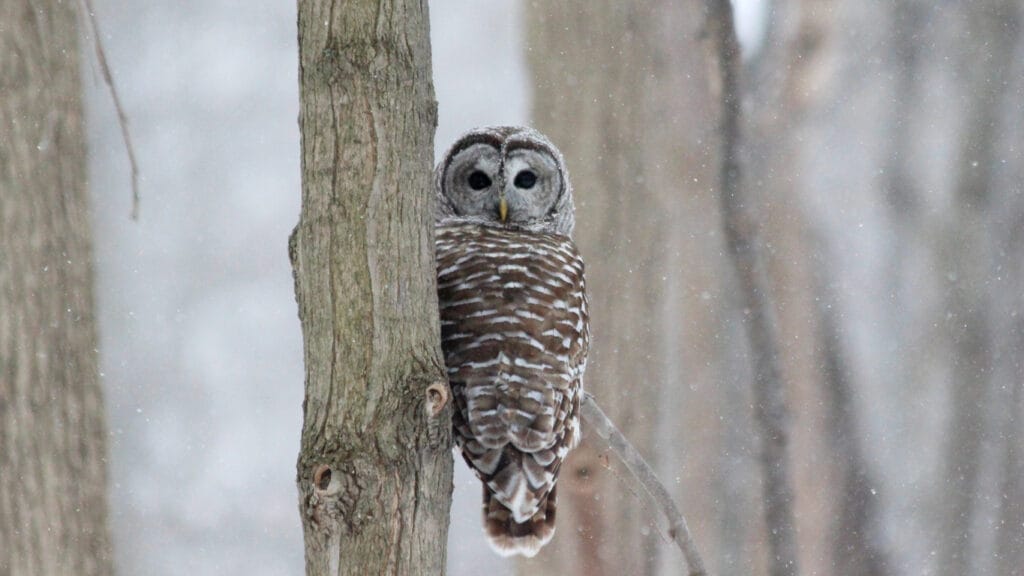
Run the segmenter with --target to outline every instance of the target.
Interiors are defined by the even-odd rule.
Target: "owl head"
[[[453,144],[435,169],[435,189],[437,196],[437,224],[474,223],[492,226],[571,235],[574,224],[574,208],[570,184],[562,155],[548,139],[531,128],[502,126],[478,128],[463,135]]]

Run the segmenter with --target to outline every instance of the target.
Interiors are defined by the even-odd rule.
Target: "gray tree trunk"
[[[584,192],[579,200],[576,239],[587,262],[587,282],[590,295],[594,341],[584,385],[605,408],[609,416],[652,464],[657,464],[651,449],[658,413],[647,409],[662,382],[655,363],[642,360],[654,348],[640,318],[652,318],[647,294],[627,288],[643,284],[652,263],[645,249],[649,244],[634,240],[635,227],[644,224],[656,231],[662,223],[646,221],[648,195],[629,193],[629,204],[621,191],[629,188],[642,170],[641,97],[643,64],[649,57],[645,36],[628,29],[632,20],[646,18],[637,2],[575,0],[526,10],[529,48],[528,57],[535,85],[533,111],[534,124],[554,141],[566,156],[574,187]],[[585,431],[585,442],[568,459],[560,475],[558,531],[554,540],[538,558],[524,562],[520,573],[606,576],[650,573],[646,561],[655,542],[639,533],[644,523],[637,503],[598,458],[604,447]],[[602,67],[582,73],[591,59],[602,62]],[[634,264],[635,277],[626,272]]]
[[[1007,96],[1007,75],[1012,67],[1022,17],[1017,0],[990,0],[971,3],[964,17],[969,30],[986,41],[970,40],[965,47],[962,80],[967,88],[954,196],[954,205],[939,245],[946,304],[946,332],[953,349],[952,411],[946,449],[946,505],[940,553],[940,573],[949,576],[981,572],[972,528],[982,491],[981,460],[994,411],[990,405],[994,363],[994,309],[991,284],[996,258],[993,229],[993,216],[1005,208],[991,204],[996,198],[993,176],[1003,152],[997,149],[1004,100]]]
[[[1024,565],[1024,456],[1020,441],[1024,436],[1024,361],[1020,358],[1024,353],[1024,319],[1017,318],[1015,322],[1016,337],[1012,342],[1016,347],[1016,380],[1009,395],[1009,405],[1005,407],[1007,412],[1002,430],[1004,447],[1002,478],[999,486],[1000,510],[996,532],[997,538],[996,543],[997,573],[1001,576],[1017,576]]]
[[[436,120],[426,2],[411,0],[359,0],[339,6],[328,0],[299,0],[299,25],[303,200],[300,220],[289,243],[305,349],[306,395],[297,477],[309,575],[443,574],[452,486],[450,406],[440,347],[433,239],[432,145]]]
[[[1000,477],[994,488],[999,508],[995,529],[995,574],[1002,576],[1019,576],[1024,566],[1024,312],[1024,198],[1019,185],[1024,181],[1024,159],[1019,154],[1007,159],[1007,167],[996,180],[999,193],[993,204],[1000,207],[993,223],[1000,285],[994,290],[996,310],[994,329],[997,341],[994,380],[991,387],[994,392],[996,417],[990,426],[997,445],[1002,442],[1002,450],[996,452]],[[1008,94],[1024,94],[1024,39],[1019,39],[1013,66],[1009,74]],[[1021,149],[1024,145],[1024,126],[1011,120],[1012,126],[1000,144],[1001,149]],[[1003,118],[1015,119],[1024,115],[1024,103],[1018,98],[1007,98]]]
[[[769,573],[773,576],[794,576],[799,574],[796,526],[793,510],[794,498],[789,459],[789,425],[783,376],[779,357],[781,345],[761,241],[760,220],[750,205],[757,196],[742,185],[739,151],[742,141],[742,128],[739,45],[736,37],[732,7],[729,0],[708,0],[706,9],[709,44],[709,64],[717,69],[721,102],[719,127],[721,173],[718,182],[725,238],[734,267],[747,317],[744,322],[753,362],[754,415],[761,437],[762,492],[769,549]]]
[[[0,155],[0,574],[13,576],[108,575],[113,573],[106,495],[107,457],[104,407],[98,375],[98,342],[94,310],[91,234],[87,193],[77,25],[75,3],[55,0],[0,0]]]
[[[576,239],[586,260],[594,338],[584,384],[630,441],[675,489],[688,516],[696,508],[695,537],[701,545],[714,539],[701,537],[699,516],[715,514],[705,497],[711,482],[695,461],[713,462],[714,424],[689,434],[683,412],[711,420],[710,389],[691,394],[716,377],[705,367],[715,309],[679,296],[679,285],[698,293],[714,276],[715,260],[701,257],[721,248],[701,249],[709,235],[692,232],[716,210],[706,187],[708,171],[702,167],[701,127],[692,125],[707,103],[704,79],[705,66],[696,50],[699,12],[689,3],[663,1],[575,0],[537,4],[525,9],[529,65],[534,87],[533,120],[564,152],[578,197]],[[521,563],[520,573],[571,575],[654,574],[664,564],[677,574],[683,558],[658,536],[659,511],[647,510],[632,492],[638,490],[601,441],[589,433],[584,422],[584,443],[567,461],[560,475],[558,530],[553,541],[537,558]]]
[[[800,135],[811,119],[808,110],[820,104],[820,93],[808,93],[827,54],[829,40],[835,37],[837,21],[833,0],[776,0],[765,47],[751,66],[750,181],[758,183],[767,214],[766,241],[777,248],[776,265],[794,269],[784,273],[777,293],[788,293],[788,305],[780,309],[780,326],[791,320],[782,332],[793,339],[802,324],[814,328],[799,340],[814,344],[806,371],[793,366],[798,355],[792,351],[783,361],[794,375],[804,372],[814,390],[797,391],[803,397],[797,418],[817,424],[811,432],[822,441],[793,451],[802,455],[796,468],[796,477],[807,476],[807,467],[822,484],[797,486],[802,502],[796,510],[802,527],[801,560],[808,572],[830,572],[852,576],[883,576],[892,572],[877,496],[871,492],[878,485],[864,443],[858,408],[859,383],[850,361],[842,301],[836,287],[835,250],[828,229],[807,216],[800,199],[813,195],[793,173],[801,154]],[[805,426],[794,426],[794,446],[808,435]],[[891,191],[890,196],[910,194],[903,187]],[[896,140],[903,144],[907,138],[900,129]],[[822,466],[822,461],[830,461],[831,470]],[[810,290],[797,290],[800,285],[810,285]]]
[[[858,422],[856,388],[853,375],[849,365],[847,349],[841,324],[840,303],[831,284],[833,275],[827,250],[818,239],[821,235],[815,234],[816,243],[823,252],[816,260],[818,275],[815,285],[819,298],[818,324],[820,353],[822,361],[822,383],[827,401],[829,422],[829,440],[836,466],[839,470],[834,495],[837,501],[835,520],[829,532],[832,542],[832,564],[837,574],[848,576],[886,576],[893,573],[887,547],[884,538],[878,500],[875,496],[877,481],[866,457]]]

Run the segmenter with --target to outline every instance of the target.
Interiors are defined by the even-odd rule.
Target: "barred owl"
[[[496,127],[473,130],[456,141],[435,170],[437,267],[443,350],[455,403],[454,436],[463,457],[483,483],[483,522],[490,543],[499,554],[533,556],[554,536],[556,483],[562,461],[580,440],[580,402],[589,341],[588,311],[581,258],[571,238],[574,221],[573,199],[562,155],[548,139],[530,128]]]

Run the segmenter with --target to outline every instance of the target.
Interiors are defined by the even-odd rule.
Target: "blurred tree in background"
[[[86,154],[80,69],[77,5],[58,1],[3,0],[0,4],[0,573],[11,576],[58,575],[103,576],[113,574],[113,558],[107,518],[107,431],[98,368],[98,338],[94,308],[92,235],[86,175]]]
[[[1019,250],[1010,240],[1020,224],[1005,216],[1020,212],[1021,186],[1005,176],[1021,170],[1019,117],[1021,84],[1019,27],[1022,7],[1016,2],[972,2],[942,8],[914,1],[879,4],[804,1],[778,3],[761,61],[761,78],[779,90],[754,92],[750,105],[760,111],[762,131],[752,161],[765,161],[764,179],[781,191],[789,189],[797,209],[789,219],[810,259],[800,265],[800,249],[779,229],[776,260],[781,268],[810,270],[818,315],[818,361],[813,366],[823,388],[831,450],[819,457],[812,451],[799,456],[806,465],[827,456],[835,478],[825,485],[827,518],[833,571],[843,574],[913,573],[924,569],[943,574],[1011,574],[996,541],[1024,538],[1024,525],[998,522],[1000,511],[1019,510],[1021,495],[999,490],[1000,479],[1019,475],[1009,469],[1022,434],[1009,423],[1021,409],[1011,398],[1020,376],[1019,324],[999,320],[1001,334],[991,327],[994,319],[1018,317],[1022,299]],[[1014,367],[994,371],[995,359]],[[803,404],[794,410],[811,413],[813,405]],[[772,67],[771,50],[783,51]]]
[[[746,48],[744,71],[744,181],[761,220],[782,340],[781,358],[790,401],[800,560],[806,573],[883,575],[932,570],[945,574],[1015,574],[1024,537],[1020,473],[1022,337],[1021,228],[1021,5],[1003,0],[960,4],[943,10],[915,1],[860,5],[826,0],[777,0],[768,4],[759,43]],[[715,574],[764,573],[766,533],[759,520],[755,431],[751,426],[742,315],[731,310],[733,282],[724,260],[714,197],[716,81],[699,58],[701,1],[677,5],[526,2],[528,52],[535,83],[534,116],[566,153],[580,204],[577,237],[588,262],[588,285],[593,293],[594,353],[587,386],[666,477],[680,481],[680,498]],[[672,549],[657,542],[652,511],[640,510],[627,484],[606,470],[600,446],[588,442],[567,467],[573,516],[547,556],[523,564],[532,573],[659,573]]]
[[[704,518],[715,514],[706,496],[715,480],[716,443],[722,440],[712,419],[715,394],[746,393],[714,386],[726,378],[719,363],[706,362],[726,350],[718,348],[717,326],[727,312],[718,275],[723,264],[716,195],[709,185],[718,173],[709,139],[714,138],[714,120],[704,55],[696,41],[702,15],[697,3],[572,1],[557,3],[526,2],[527,53],[534,82],[534,125],[553,139],[565,154],[578,197],[576,239],[586,260],[594,339],[585,384],[623,431],[682,498],[685,512]],[[595,437],[587,437],[562,470],[559,532],[548,551],[522,565],[524,574],[655,574],[664,547],[657,531],[658,511],[646,510],[632,492],[638,489]],[[714,551],[716,539],[705,521],[694,526],[698,547]],[[743,502],[732,500],[720,511],[730,514]],[[748,417],[749,409],[737,406],[737,413]],[[678,558],[671,557],[667,565],[678,566]]]

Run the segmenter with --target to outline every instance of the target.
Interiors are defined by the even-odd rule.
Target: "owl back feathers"
[[[584,290],[582,261],[570,238],[560,235],[465,223],[438,227],[436,232],[443,349],[457,410],[453,420],[456,441],[466,461],[484,483],[484,527],[493,547],[500,553],[533,556],[554,534],[555,484],[562,461],[579,440],[579,408],[582,378],[589,341],[588,314]]]

